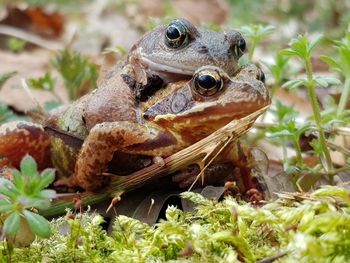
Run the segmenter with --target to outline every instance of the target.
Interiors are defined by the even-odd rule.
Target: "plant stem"
[[[295,146],[296,156],[297,166],[300,167],[302,167],[303,163],[301,150],[300,146],[299,141],[298,139],[294,140],[293,139],[294,148]]]
[[[346,107],[346,104],[348,100],[350,92],[350,76],[346,76],[343,90],[342,91],[339,103],[337,110],[337,117],[339,117],[343,112]]]
[[[306,58],[305,61],[306,70],[307,74],[308,84],[307,86],[311,102],[316,125],[319,133],[320,144],[326,163],[326,165],[322,164],[324,168],[327,173],[332,172],[333,168],[332,162],[329,151],[327,147],[325,136],[323,129],[321,125],[321,119],[320,108],[317,99],[317,97],[315,89],[315,85],[313,80],[312,67],[311,63],[310,58]],[[329,178],[331,185],[333,182],[333,176],[329,174]]]
[[[249,63],[253,63],[252,62],[253,55],[257,44],[257,42],[253,37],[252,41],[252,45],[249,51],[249,58],[248,56]]]

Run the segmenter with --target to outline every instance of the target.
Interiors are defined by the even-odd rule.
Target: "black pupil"
[[[180,33],[178,29],[174,26],[169,26],[166,33],[168,38],[172,40],[178,39],[180,37]]]
[[[244,51],[246,47],[246,43],[244,39],[242,37],[239,41],[239,49],[242,51]]]
[[[215,78],[209,75],[202,75],[198,77],[198,84],[203,88],[208,90],[211,89],[216,86],[217,82],[216,82]]]

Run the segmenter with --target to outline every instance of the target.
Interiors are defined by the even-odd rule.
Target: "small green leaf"
[[[333,70],[341,72],[342,71],[341,67],[334,59],[324,55],[321,55],[320,57],[322,61],[323,61],[329,65]]]
[[[20,224],[20,215],[18,212],[14,212],[9,216],[7,217],[4,223],[4,224],[3,228],[5,233],[11,236],[14,236],[17,232],[19,228]]]
[[[29,83],[32,88],[42,90],[53,92],[55,84],[55,80],[52,76],[50,72],[46,72],[44,76],[36,79],[29,79]]]
[[[307,80],[305,79],[297,79],[295,80],[290,80],[283,84],[282,87],[287,89],[292,90],[300,86],[305,85],[307,84]]]
[[[8,180],[3,178],[0,178],[0,194],[2,194],[8,197],[13,201],[17,199],[17,198],[20,193],[14,184]]]
[[[8,212],[14,208],[13,204],[8,202],[9,201],[1,200],[0,198],[0,213],[4,213]]]
[[[298,56],[298,53],[296,51],[289,49],[284,49],[283,51],[282,49],[279,53],[280,55],[289,56]]]
[[[13,169],[12,172],[13,177],[13,181],[16,187],[21,191],[23,191],[25,186],[24,178],[23,177],[19,171],[17,169]]]
[[[54,173],[55,173],[54,169],[45,169],[40,175],[41,178],[40,183],[40,189],[46,188],[47,187],[54,181],[55,177]]]
[[[39,196],[40,198],[51,199],[56,198],[57,195],[55,190],[47,189],[40,191]]]
[[[48,221],[43,217],[39,215],[34,213],[27,210],[24,210],[23,213],[31,230],[33,231],[33,233],[39,237],[43,238],[47,238],[50,236],[51,232],[50,226]]]
[[[316,37],[316,39],[308,43],[307,47],[308,55],[311,56],[311,54],[314,48],[315,48],[321,43],[323,39],[323,35],[320,35]]]
[[[326,88],[327,87],[330,85],[338,85],[342,83],[336,78],[330,77],[323,77],[319,76],[314,79],[316,82],[317,83],[321,86]]]
[[[10,38],[9,38],[7,42],[7,46],[11,51],[15,53],[19,53],[19,52],[23,51],[26,45],[26,41],[23,40],[18,38],[12,37]]]
[[[26,155],[22,160],[20,164],[21,172],[23,177],[24,176],[32,177],[36,175],[37,175],[37,165],[35,161],[30,155]]]
[[[48,101],[44,103],[44,110],[47,112],[49,112],[54,109],[57,108],[62,105],[59,101],[55,100],[50,100],[52,101]]]

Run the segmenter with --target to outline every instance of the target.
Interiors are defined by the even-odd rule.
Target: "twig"
[[[27,42],[31,43],[44,48],[47,49],[55,51],[57,50],[61,50],[65,48],[64,44],[57,41],[48,40],[41,37],[32,33],[26,31],[10,26],[0,25],[0,34],[6,35],[24,40]]]
[[[22,87],[27,94],[30,98],[36,105],[40,112],[41,113],[45,115],[46,113],[45,109],[42,107],[33,94],[30,89],[25,79],[23,77],[21,80]]]

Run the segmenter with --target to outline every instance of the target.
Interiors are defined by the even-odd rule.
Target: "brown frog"
[[[90,111],[90,103],[96,104],[96,98],[93,94],[81,99],[85,103],[79,103],[79,108],[74,104],[64,112],[53,116],[47,123],[47,129],[54,132],[52,157],[55,165],[61,173],[69,174],[74,172],[74,176],[66,180],[60,180],[56,185],[78,186],[91,191],[101,190],[110,178],[102,174],[108,170],[119,175],[127,174],[151,164],[153,157],[166,157],[202,139],[234,119],[239,119],[270,104],[270,96],[262,81],[262,72],[252,64],[242,69],[235,78],[230,78],[221,68],[206,66],[197,70],[190,81],[181,81],[169,84],[165,89],[160,90],[146,102],[139,104],[134,104],[135,100],[129,88],[115,90],[112,94],[107,94],[113,96],[115,103],[121,107],[119,121],[95,123],[96,111]],[[261,181],[252,179],[249,170],[254,166],[253,157],[247,149],[234,142],[215,162],[231,163],[248,171],[244,173],[246,177],[242,179],[243,189],[262,188]],[[185,176],[177,174],[174,180],[185,187],[194,181],[194,173]],[[69,144],[69,139],[74,140],[80,137],[80,142],[84,141],[80,150],[80,145],[74,149],[74,143]],[[74,132],[76,138],[71,137],[67,140],[65,132]],[[80,126],[78,119],[84,119],[85,127]],[[104,116],[110,114],[110,110],[106,108],[106,112],[99,112]],[[64,167],[64,160],[69,160],[68,164],[76,164]]]
[[[62,175],[69,175],[74,172],[74,176],[67,181],[59,181],[66,184],[77,185],[85,189],[94,191],[99,190],[108,182],[109,177],[102,175],[106,171],[111,171],[120,174],[126,174],[149,165],[155,156],[165,157],[186,147],[203,138],[232,120],[241,118],[271,103],[268,91],[260,80],[262,76],[261,71],[253,65],[241,69],[235,78],[231,78],[222,70],[216,67],[207,66],[197,70],[190,82],[182,81],[167,85],[166,89],[159,90],[149,101],[139,104],[135,104],[135,99],[130,89],[126,87],[124,90],[118,89],[118,94],[113,93],[117,104],[122,106],[120,121],[106,122],[91,125],[89,106],[96,99],[93,93],[80,99],[80,102],[74,103],[62,112],[58,112],[49,119],[46,125],[46,130],[53,132],[51,156],[55,166]],[[42,146],[46,153],[41,155],[48,157],[47,151],[50,138],[40,127],[23,123],[13,129],[5,128],[0,129],[0,156],[6,156],[9,152],[10,143],[21,149],[31,149]],[[237,144],[233,144],[218,158],[217,162],[231,163],[247,171],[243,173],[242,184],[244,189],[257,188],[263,188],[260,178],[251,177],[250,171],[254,165],[253,155],[245,148]],[[177,174],[173,179],[184,187],[194,181],[193,176]],[[30,141],[29,137],[34,135],[37,140]],[[24,133],[17,137],[19,129]]]
[[[160,26],[146,34],[131,48],[127,57],[112,69],[101,84],[102,86],[115,85],[124,81],[133,89],[136,99],[143,101],[147,100],[154,92],[163,87],[168,83],[179,80],[190,79],[196,70],[200,67],[206,65],[211,65],[219,67],[225,71],[229,76],[233,76],[239,69],[238,60],[244,52],[246,47],[246,42],[240,33],[235,30],[229,30],[222,32],[217,32],[207,29],[197,28],[187,20],[181,19],[172,20],[169,25]]]

